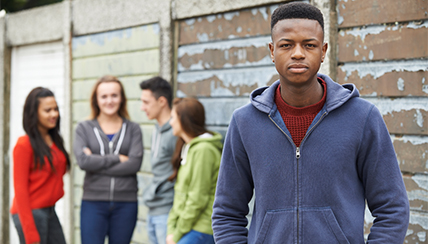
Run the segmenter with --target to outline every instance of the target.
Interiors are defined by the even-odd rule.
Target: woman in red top
[[[65,150],[63,140],[59,133],[60,125],[60,118],[57,104],[53,94],[49,89],[38,87],[32,90],[27,97],[25,102],[23,116],[23,126],[26,134],[18,139],[13,151],[13,174],[15,194],[11,210],[12,217],[20,239],[20,243],[33,244],[65,244],[65,240],[63,232],[54,208],[57,201],[64,195],[63,184],[63,176],[70,166],[70,162],[68,154]]]

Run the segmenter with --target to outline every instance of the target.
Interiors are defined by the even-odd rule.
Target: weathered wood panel
[[[413,22],[406,24],[383,25],[358,27],[339,31],[338,39],[339,49],[339,62],[354,62],[372,60],[412,59],[428,57],[428,19],[427,21]]]
[[[405,183],[407,191],[410,204],[410,208],[413,210],[422,211],[428,211],[428,175],[422,174],[416,174],[418,175],[410,176],[406,176],[408,175],[403,176],[404,183]]]
[[[339,83],[354,83],[360,91],[362,95],[385,96],[428,96],[428,60],[412,60],[404,61],[391,61],[385,62],[381,61],[362,63],[346,63],[338,66],[337,71],[337,79]]]
[[[114,53],[127,52],[148,49],[159,48],[159,42],[160,28],[158,24],[152,24],[154,25],[143,26],[112,31],[77,37],[73,38],[72,43],[72,52],[73,58],[78,58],[92,56],[96,56]]]
[[[177,87],[178,89],[177,94],[180,96],[191,96],[224,97],[247,95],[256,88],[259,87],[269,85],[279,78],[278,77],[276,70],[273,66],[261,66],[261,67],[234,69],[213,70],[179,73],[177,77],[178,84]]]
[[[178,52],[178,71],[181,72],[190,70],[216,69],[249,66],[272,65],[268,44],[271,40],[271,36],[261,36],[259,37],[255,37],[243,39],[223,41],[211,43],[204,43],[181,46]]]
[[[383,116],[383,118],[391,134],[425,135],[428,135],[428,122],[427,118],[428,114],[428,99],[418,98],[380,99],[367,97],[365,99],[375,104]]]
[[[279,5],[273,5],[270,7],[262,7],[239,11],[224,13],[202,17],[189,19],[185,21],[180,22],[179,33],[180,33],[179,40],[179,45],[227,39],[238,38],[243,38],[249,36],[266,35],[270,35],[270,18],[272,11]]]
[[[416,96],[428,96],[428,71],[418,71],[414,72],[406,71],[394,71],[386,73],[376,79],[370,74],[363,77],[358,77],[358,71],[353,71],[349,76],[339,67],[337,70],[337,76],[338,82],[342,84],[347,83],[354,83],[359,90],[360,95],[367,96],[393,97]]]
[[[421,135],[428,135],[428,107],[426,107],[426,110],[422,109],[412,109],[408,111],[391,112],[383,116],[383,118],[390,132],[396,134]]]
[[[362,25],[386,23],[401,22],[424,19],[427,18],[428,4],[428,0],[399,0],[401,1],[393,0],[337,0],[338,20],[339,27],[362,26]]]
[[[399,164],[402,172],[417,173],[428,173],[428,137],[424,136],[406,136],[399,137],[393,137],[393,143]]]
[[[198,99],[204,106],[206,114],[206,124],[211,127],[217,126],[217,131],[221,131],[221,128],[218,126],[227,126],[229,123],[233,113],[236,109],[250,102],[249,97],[236,97],[232,98],[200,98]]]
[[[159,70],[160,66],[159,59],[159,50],[157,49],[152,50],[118,54],[106,56],[99,56],[73,60],[73,79],[79,79],[92,78],[96,79],[106,74],[113,74],[117,76],[127,76],[139,74],[156,74]]]
[[[412,243],[416,244],[427,243],[428,238],[427,234],[428,230],[428,226],[427,222],[428,218],[428,214],[427,212],[423,212],[411,211],[409,225],[404,243]]]

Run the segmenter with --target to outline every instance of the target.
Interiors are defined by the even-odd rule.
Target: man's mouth
[[[288,66],[288,69],[293,73],[302,73],[308,70],[308,66],[303,64],[292,64]]]

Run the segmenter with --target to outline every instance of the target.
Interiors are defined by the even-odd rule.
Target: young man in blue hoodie
[[[269,45],[271,56],[281,79],[268,87],[260,88],[251,93],[251,103],[235,111],[231,120],[225,141],[213,212],[213,224],[214,236],[217,244],[244,243],[364,243],[364,212],[366,203],[375,219],[368,238],[368,243],[403,243],[409,220],[409,206],[406,191],[390,137],[380,112],[374,105],[360,98],[358,91],[353,84],[339,85],[325,75],[317,73],[325,57],[328,45],[324,41],[324,28],[322,12],[311,5],[299,2],[294,2],[281,6],[273,12],[271,21],[272,41]],[[248,204],[254,193],[255,201],[251,223],[248,231],[246,215],[249,211]]]
[[[143,192],[143,201],[148,208],[147,227],[149,239],[151,244],[166,244],[167,224],[168,215],[173,204],[174,192],[174,180],[172,180],[173,169],[171,161],[175,149],[177,138],[173,135],[173,131],[169,122],[171,118],[172,89],[169,83],[164,79],[160,77],[154,77],[139,83],[142,90],[141,97],[142,105],[141,110],[145,112],[148,119],[157,121],[153,132],[151,150],[151,166],[153,177],[150,183]]]

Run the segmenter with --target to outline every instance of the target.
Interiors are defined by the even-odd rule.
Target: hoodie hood
[[[222,151],[223,146],[222,139],[222,135],[216,132],[210,132],[212,131],[208,132],[213,135],[209,137],[201,136],[194,138],[190,143],[190,147],[202,142],[206,142],[210,143],[221,151]]]
[[[341,85],[335,82],[328,76],[320,73],[318,73],[318,77],[322,79],[326,82],[327,90],[326,102],[323,109],[325,109],[328,113],[344,104],[345,102],[354,97],[359,97],[359,93],[357,89],[354,84],[347,84]],[[270,86],[262,87],[257,89],[252,92],[250,96],[251,104],[256,108],[262,112],[269,114],[273,108],[277,108],[274,101],[275,92],[281,81],[278,80]]]

